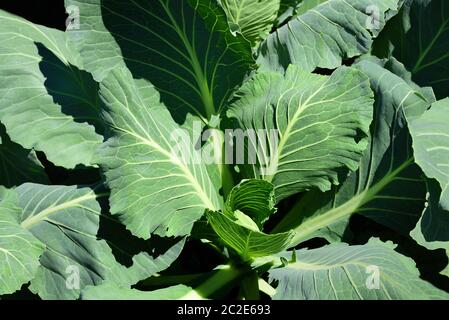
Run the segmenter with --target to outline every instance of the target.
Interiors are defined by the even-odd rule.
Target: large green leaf
[[[375,54],[383,57],[394,56],[403,63],[411,71],[414,81],[423,86],[432,86],[438,98],[443,98],[449,96],[449,17],[449,3],[445,0],[406,0],[400,14],[393,19],[388,24],[375,44],[374,49]]]
[[[413,239],[419,244],[431,250],[444,249],[446,254],[449,258],[449,210],[446,210],[441,207],[439,200],[441,192],[441,189],[437,181],[432,180],[427,181],[428,193],[427,203],[421,218],[416,225],[415,229],[410,234]],[[441,273],[442,273],[449,277],[449,264]]]
[[[106,283],[99,286],[90,286],[83,290],[81,297],[84,300],[173,300],[180,299],[192,291],[192,288],[182,285],[178,285],[174,286],[147,292],[129,288],[120,287],[113,283]]]
[[[141,253],[133,257],[133,265],[127,268],[116,261],[111,249],[106,241],[97,239],[100,215],[100,207],[96,199],[98,195],[92,189],[60,186],[46,186],[34,184],[24,184],[15,189],[18,196],[18,204],[7,202],[2,211],[3,218],[0,224],[2,242],[6,240],[6,250],[20,254],[16,258],[17,264],[14,270],[14,277],[11,276],[11,269],[0,267],[0,279],[8,278],[21,280],[21,283],[31,279],[30,289],[44,299],[77,299],[84,286],[97,285],[105,281],[110,281],[122,286],[129,286],[166,268],[177,258],[183,246],[184,241],[179,241],[164,253],[155,258],[146,253]],[[43,250],[39,265],[36,261]],[[15,261],[10,259],[2,259],[2,262]],[[18,289],[16,285],[12,289]]]
[[[101,84],[101,95],[107,107],[104,118],[110,126],[113,137],[106,142],[99,151],[98,160],[106,176],[106,182],[111,190],[111,214],[118,214],[120,219],[134,235],[147,239],[154,232],[164,236],[183,235],[189,234],[194,222],[202,216],[205,209],[220,210],[220,202],[217,188],[213,185],[205,164],[198,160],[198,155],[193,149],[193,145],[182,139],[178,140],[172,135],[181,129],[174,121],[165,107],[160,102],[158,93],[153,86],[147,86],[142,90],[136,85],[130,72],[124,68],[118,68],[110,73]]]
[[[230,31],[225,13],[219,5],[211,0],[158,0],[154,1],[138,0],[127,1],[107,0],[66,0],[66,4],[79,6],[81,15],[81,29],[69,31],[69,37],[78,45],[88,70],[92,72],[97,80],[102,80],[109,71],[126,64],[136,78],[144,78],[154,84],[161,93],[162,99],[177,120],[183,122],[187,112],[199,115],[206,118],[221,111],[235,86],[240,84],[253,63],[250,45],[240,34],[234,36]]]
[[[267,36],[271,30],[273,23],[277,16],[280,5],[280,0],[217,0],[223,8],[227,16],[230,27],[233,32],[239,32],[254,45],[259,41]]]
[[[275,72],[258,73],[252,80],[245,83],[237,94],[237,98],[228,112],[228,116],[237,120],[239,127],[248,132],[252,130],[264,130],[269,136],[268,144],[263,135],[258,135],[253,138],[249,137],[247,149],[248,153],[255,151],[257,158],[256,164],[242,170],[249,177],[258,177],[268,180],[275,185],[276,197],[278,201],[295,193],[315,188],[325,191],[330,189],[332,184],[338,184],[338,175],[351,170],[356,170],[361,156],[367,145],[366,137],[372,117],[373,96],[367,77],[359,71],[351,68],[341,67],[330,76],[322,76],[303,71],[299,67],[291,65],[285,75]],[[275,140],[271,136],[272,131],[276,131]]]
[[[6,190],[0,187],[0,295],[6,294],[10,294],[18,290],[23,284],[28,282],[34,277],[39,265],[39,258],[44,251],[44,245],[28,231],[24,229],[20,226],[21,216],[21,211],[18,205],[18,198],[16,192],[12,190]]]
[[[278,285],[273,299],[316,300],[392,300],[409,299],[418,300],[449,299],[449,295],[421,279],[418,271],[413,260],[394,251],[394,245],[376,240],[364,245],[350,246],[343,244],[334,244],[318,249],[296,251],[296,262],[290,263],[284,267],[270,270],[270,280],[278,280]],[[286,253],[283,257],[290,259],[291,253]]]
[[[411,235],[419,244],[432,250],[441,248],[445,250],[449,257],[449,239],[448,235],[449,225],[449,131],[448,127],[449,115],[449,98],[432,103],[432,107],[419,118],[411,121],[410,128],[413,140],[413,148],[416,162],[421,168],[429,179],[428,184],[428,202],[420,220],[417,224]],[[442,272],[449,276],[449,267]]]
[[[330,0],[296,17],[272,33],[261,45],[257,61],[263,70],[285,70],[291,62],[308,71],[313,71],[316,67],[332,69],[341,65],[342,60],[358,56],[369,51],[374,38],[384,26],[387,19],[398,10],[399,0],[377,0],[374,5],[372,0]]]
[[[5,126],[11,140],[20,144],[26,148],[45,152],[49,160],[57,165],[72,169],[78,164],[89,165],[96,146],[102,142],[103,138],[95,132],[94,123],[102,128],[98,121],[98,107],[97,85],[87,73],[79,69],[82,65],[80,58],[75,49],[67,40],[64,32],[36,25],[16,16],[0,11],[0,75],[0,120]]]
[[[386,61],[366,59],[354,65],[370,78],[371,86],[375,93],[374,120],[371,127],[368,147],[361,160],[357,171],[349,175],[342,184],[325,193],[311,192],[298,202],[281,224],[274,230],[283,231],[295,227],[296,235],[292,245],[316,236],[321,236],[331,240],[342,236],[350,215],[357,213],[362,214],[399,232],[406,235],[413,229],[424,207],[426,188],[421,172],[413,162],[413,153],[411,147],[411,140],[408,130],[406,116],[412,120],[424,112],[430,104],[423,96],[403,80],[383,67]]]
[[[207,210],[206,215],[207,221],[221,241],[234,250],[246,261],[254,258],[272,255],[282,251],[289,245],[293,234],[288,232],[275,234],[266,234],[261,231],[263,224],[272,214],[276,212],[275,203],[274,186],[267,181],[255,179],[244,180],[232,189],[228,197],[224,206],[223,212],[218,212]]]
[[[410,129],[413,140],[413,148],[416,162],[422,169],[428,178],[432,178],[438,181],[442,190],[440,202],[444,209],[449,210],[449,118],[449,98],[438,101],[432,104],[430,110],[426,111],[421,117],[410,122]]]
[[[20,145],[13,143],[7,135],[2,124],[0,122],[0,185],[7,187],[13,187],[25,182],[48,183],[48,178],[42,165],[37,158],[36,152],[24,149]]]

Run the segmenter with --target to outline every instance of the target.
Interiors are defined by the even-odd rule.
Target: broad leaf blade
[[[245,261],[254,258],[268,256],[278,253],[287,248],[292,238],[292,234],[288,232],[275,234],[266,234],[262,232],[253,230],[243,226],[235,220],[234,220],[219,212],[207,211],[206,216],[208,221],[221,240],[228,246],[235,250]]]
[[[159,0],[153,1],[135,0],[126,2],[114,0],[84,0],[80,1],[70,0],[65,4],[79,6],[82,17],[81,29],[70,31],[69,35],[80,49],[88,70],[94,73],[97,80],[102,80],[109,71],[126,64],[136,78],[144,78],[156,86],[164,102],[178,122],[183,123],[187,112],[201,116],[205,120],[223,109],[224,105],[235,86],[240,85],[246,73],[250,70],[253,63],[250,45],[241,35],[231,35],[224,10],[211,0]]]
[[[273,214],[276,212],[275,204],[276,202],[274,194],[274,186],[270,183],[264,180],[251,179],[249,180],[244,180],[232,189],[225,203],[224,212],[228,217],[232,217],[235,211],[238,210],[244,213],[250,217],[261,227],[266,220]]]
[[[280,7],[280,0],[252,0],[248,1],[244,0],[218,0],[227,15],[230,27],[233,32],[239,32],[254,45],[265,38],[271,30],[273,23],[277,16],[278,11]]]
[[[17,186],[25,182],[48,183],[48,178],[42,165],[37,158],[36,153],[33,151],[27,150],[15,143],[13,143],[7,135],[3,126],[0,122],[0,185],[7,187],[12,187]]]
[[[282,268],[270,270],[270,279],[279,281],[274,299],[315,300],[369,300],[432,299],[448,299],[449,295],[421,279],[415,265],[414,261],[394,251],[394,245],[383,243],[377,240],[364,245],[350,246],[343,244],[335,244],[317,249],[296,251],[297,262],[293,262]],[[290,253],[284,256],[289,259]]]
[[[438,98],[443,98],[449,96],[449,79],[448,75],[449,53],[449,6],[446,0],[406,0],[401,11],[386,27],[377,41],[374,46],[374,53],[382,57],[388,57],[393,56],[403,63],[412,74],[415,82],[422,86],[432,86]]]
[[[369,52],[374,38],[384,26],[386,21],[390,17],[390,13],[398,10],[399,0],[380,0],[375,2],[375,6],[371,0],[355,0],[351,1],[339,0],[330,0],[321,5],[298,16],[271,34],[261,45],[257,61],[263,70],[286,70],[289,64],[295,64],[307,71],[313,71],[316,67],[333,69],[341,65],[342,60],[354,57]],[[377,10],[375,23],[372,23],[373,19],[371,15],[373,9]]]
[[[120,219],[134,235],[148,239],[153,232],[165,236],[187,235],[191,230],[193,223],[203,215],[205,209],[219,209],[220,205],[219,195],[208,174],[206,166],[201,162],[195,163],[197,154],[193,150],[193,145],[183,141],[177,141],[173,134],[182,130],[171,117],[165,106],[160,103],[158,93],[154,87],[146,87],[146,93],[152,96],[151,100],[145,100],[135,83],[129,71],[123,68],[112,71],[101,84],[101,95],[106,105],[105,119],[110,126],[113,136],[99,149],[98,160],[106,176],[106,182],[111,190],[111,213],[119,215]]]
[[[257,158],[256,164],[243,169],[246,177],[258,177],[266,179],[275,185],[276,197],[278,201],[296,193],[318,187],[321,191],[330,190],[332,184],[338,184],[339,175],[350,170],[356,170],[361,156],[366,147],[366,137],[372,117],[373,96],[367,77],[357,70],[342,66],[329,77],[305,72],[292,64],[285,75],[273,72],[261,73],[246,83],[237,94],[236,99],[228,112],[228,116],[236,120],[239,127],[247,132],[264,132],[269,136],[268,143],[264,141],[267,137],[257,134],[254,138],[249,137],[246,152],[255,151]]]
[[[44,245],[28,231],[24,229],[20,226],[21,216],[21,211],[18,205],[18,198],[15,190],[6,190],[0,187],[0,295],[13,293],[18,290],[25,283],[29,282],[35,275],[39,266],[39,258],[44,251]]]
[[[141,291],[134,289],[120,287],[113,283],[106,283],[95,287],[91,286],[82,291],[81,298],[84,300],[173,300],[180,299],[193,290],[191,288],[184,285],[179,285],[152,291]]]

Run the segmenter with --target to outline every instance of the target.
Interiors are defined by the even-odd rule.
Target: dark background
[[[65,30],[65,23],[67,16],[64,6],[64,0],[0,0],[0,8],[9,12],[23,17],[35,23],[62,30]]]

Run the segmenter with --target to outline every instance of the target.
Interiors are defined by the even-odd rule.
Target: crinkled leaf
[[[324,76],[302,71],[299,67],[291,65],[285,76],[276,72],[267,72],[258,74],[250,81],[244,84],[237,94],[236,99],[228,112],[228,116],[235,119],[239,127],[249,133],[255,132],[254,137],[249,136],[247,145],[248,161],[254,152],[256,156],[255,165],[244,166],[242,172],[248,177],[260,177],[275,184],[276,197],[278,201],[292,194],[315,188],[325,191],[330,189],[332,184],[338,184],[338,176],[348,170],[356,170],[361,156],[367,145],[366,137],[372,117],[373,96],[367,77],[359,71],[351,68],[341,67],[330,76]],[[258,134],[261,130],[269,136]]]
[[[84,300],[173,300],[180,299],[189,293],[192,289],[184,285],[178,285],[157,290],[147,292],[129,288],[120,287],[113,283],[108,282],[98,286],[90,286],[83,290],[81,297]]]
[[[286,70],[289,64],[295,64],[307,71],[313,71],[316,67],[333,69],[341,65],[342,61],[369,52],[374,38],[384,26],[387,19],[391,17],[391,12],[398,11],[399,0],[377,0],[374,5],[373,0],[355,0],[351,1],[341,0],[331,0],[294,18],[285,25],[279,28],[274,32],[261,44],[257,61],[263,70]]]
[[[413,260],[394,251],[394,245],[375,240],[364,245],[350,246],[343,244],[333,244],[322,248],[310,250],[296,250],[296,262],[290,263],[286,266],[269,271],[270,279],[278,281],[278,285],[273,299],[302,300],[396,300],[409,299],[418,300],[449,299],[448,294],[421,279],[418,271]],[[289,260],[291,253],[287,253],[283,255]]]

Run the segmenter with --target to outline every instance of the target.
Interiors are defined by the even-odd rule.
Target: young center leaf
[[[192,288],[184,285],[178,285],[152,291],[140,291],[135,289],[120,287],[113,283],[105,283],[98,286],[90,286],[83,290],[81,297],[82,300],[172,300],[181,299],[192,291]]]
[[[330,76],[323,76],[303,71],[295,65],[291,65],[285,75],[275,72],[260,73],[243,85],[236,95],[236,100],[231,106],[227,113],[229,117],[236,120],[238,127],[248,132],[269,131],[268,143],[263,135],[255,134],[253,138],[249,136],[246,148],[249,158],[254,150],[257,158],[254,165],[241,167],[245,177],[260,177],[274,184],[278,201],[296,193],[318,187],[322,191],[330,190],[332,184],[338,184],[339,175],[350,170],[356,170],[361,156],[367,145],[366,137],[372,117],[373,94],[367,77],[359,71],[351,68],[341,67]]]
[[[374,38],[384,26],[392,12],[396,12],[401,1],[397,0],[379,0],[374,3],[370,0],[355,0],[351,1],[341,0],[326,1],[320,5],[297,16],[271,34],[260,46],[257,62],[263,70],[286,70],[289,64],[297,64],[301,69],[312,71],[317,67],[322,68],[333,69],[341,65],[342,61],[369,52]]]
[[[231,31],[235,33],[240,32],[254,46],[261,40],[265,39],[271,30],[278,13],[280,6],[280,0],[218,0],[218,1],[226,13]]]
[[[449,117],[449,98],[438,101],[432,104],[431,108],[423,114],[420,118],[410,121],[410,129],[413,140],[413,148],[416,161],[428,178],[433,178],[439,182],[441,190],[440,204],[444,209],[449,210],[449,129],[448,125]]]

